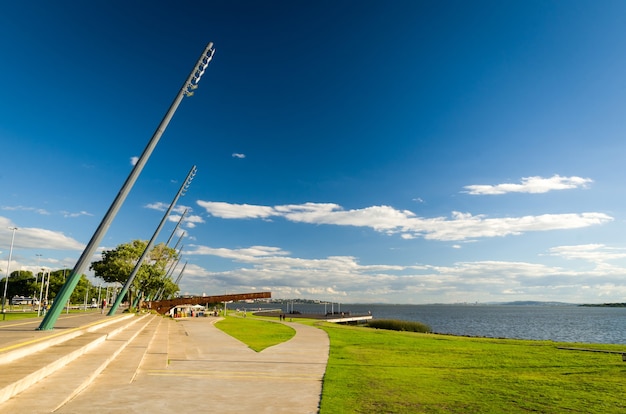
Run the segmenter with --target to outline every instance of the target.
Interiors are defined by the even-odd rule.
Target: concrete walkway
[[[258,353],[213,326],[218,318],[205,317],[174,320],[164,318],[156,323],[152,331],[148,329],[134,341],[81,393],[58,409],[56,413],[78,413],[91,412],[124,413],[134,412],[157,413],[210,411],[224,413],[317,413],[321,394],[322,381],[328,359],[329,339],[323,330],[295,323],[284,323],[297,331],[291,340]]]

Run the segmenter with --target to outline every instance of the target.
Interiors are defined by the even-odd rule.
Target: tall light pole
[[[51,269],[47,269],[48,271],[48,275],[46,281],[46,286],[45,301],[47,307],[48,302],[49,290],[49,286],[51,274]]]
[[[208,66],[213,57],[215,50],[211,41],[206,47],[159,125],[155,131],[152,137],[106,214],[66,281],[57,295],[57,299],[50,310],[42,321],[38,329],[43,330],[53,329],[56,322],[63,308],[63,304],[68,300],[79,281],[81,275],[88,266],[101,241],[144,167],[181,102],[184,97],[192,96]]]
[[[115,302],[111,307],[108,313],[108,316],[113,316],[134,280],[140,268],[151,249],[162,228],[167,220],[170,213],[175,206],[180,196],[184,195],[196,173],[197,170],[195,164],[189,172],[187,176],[163,217],[153,235],[147,244],[142,254],[117,298]],[[129,306],[133,306],[131,302]]]
[[[12,230],[12,236],[11,240],[9,256],[7,264],[5,283],[2,304],[3,321],[6,319],[5,306],[7,290],[8,285],[8,281],[10,274],[10,264],[12,257],[12,253],[14,241],[15,233],[18,228],[16,227],[9,227],[10,230]]]
[[[36,254],[37,258],[37,269],[39,269],[40,263],[40,259],[42,255],[43,254]],[[37,283],[38,277],[38,273],[34,274],[36,275],[36,279],[35,283]]]
[[[41,313],[41,309],[43,298],[43,289],[45,282],[45,269],[43,268],[41,268],[42,273],[42,277],[41,282],[39,299],[38,310],[38,314],[37,316],[39,317]]]

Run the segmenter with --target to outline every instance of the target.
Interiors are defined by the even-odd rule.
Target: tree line
[[[176,250],[161,243],[153,247],[140,267],[125,299],[132,304],[135,298],[140,298],[152,300],[174,296],[179,289],[172,279],[174,266],[178,262],[179,256]],[[90,268],[94,273],[96,277],[106,283],[124,285],[138,262],[147,245],[147,241],[141,240],[135,240],[129,243],[120,244],[116,248],[103,251],[101,260],[92,262]],[[46,300],[46,288],[48,293],[48,301],[53,301],[73,269],[59,269],[48,272],[40,272],[35,275],[30,271],[18,270],[11,272],[8,283],[6,297],[8,304],[14,296],[32,297],[39,299],[40,295]],[[98,296],[97,289],[101,286],[93,284],[83,273],[70,298],[70,303],[83,303],[86,297],[89,302]],[[1,287],[5,285],[6,276],[0,280]]]

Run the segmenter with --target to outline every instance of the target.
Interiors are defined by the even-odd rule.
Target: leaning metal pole
[[[177,251],[178,253],[178,257],[172,264],[168,270],[163,280],[164,285],[160,288],[155,296],[155,300],[159,300],[159,299],[162,295],[165,289],[165,286],[168,280],[171,280],[171,275],[181,259],[181,253],[184,245]]]
[[[166,246],[170,246],[169,245],[173,237],[179,228],[184,218],[188,211],[188,208],[185,208],[184,212],[182,213],[180,218],[171,234],[170,235],[166,243]]]
[[[38,329],[43,330],[53,329],[56,322],[63,309],[64,304],[69,300],[71,295],[79,281],[82,274],[89,264],[100,243],[137,179],[181,102],[183,97],[193,95],[193,90],[197,88],[199,82],[214,54],[213,43],[209,42],[205,49],[174,100],[169,109],[154,133],[151,139],[120,190],[96,231],[77,262],[55,299],[54,303],[42,321]]]
[[[176,280],[175,284],[177,285],[179,284],[181,279],[182,279],[183,274],[187,265],[187,263],[186,261],[179,275]]]
[[[192,179],[196,173],[196,166],[194,165],[189,172],[187,176],[163,217],[152,237],[148,243],[121,291],[117,297],[115,302],[108,312],[108,316],[114,315],[124,297],[128,291],[143,263],[150,251],[155,241],[168,218],[172,210],[175,206],[180,196],[183,195],[188,188]]]

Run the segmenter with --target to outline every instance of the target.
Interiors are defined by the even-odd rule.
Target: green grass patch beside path
[[[244,343],[257,352],[267,348],[289,340],[295,335],[295,329],[280,323],[273,322],[252,318],[245,318],[228,316],[222,320],[215,323],[215,326],[226,333]]]
[[[36,318],[37,316],[37,312],[35,311],[27,311],[23,312],[8,312],[3,315],[0,314],[0,321],[5,320],[9,321],[14,320],[19,320],[23,319]]]
[[[626,413],[626,366],[620,355],[559,350],[557,346],[581,346],[581,344],[565,344],[546,341],[531,341],[476,338],[388,331],[323,323],[319,326],[328,333],[330,338],[330,356],[324,380],[320,414],[365,413],[588,413]],[[586,348],[625,350],[626,345],[586,345]]]

